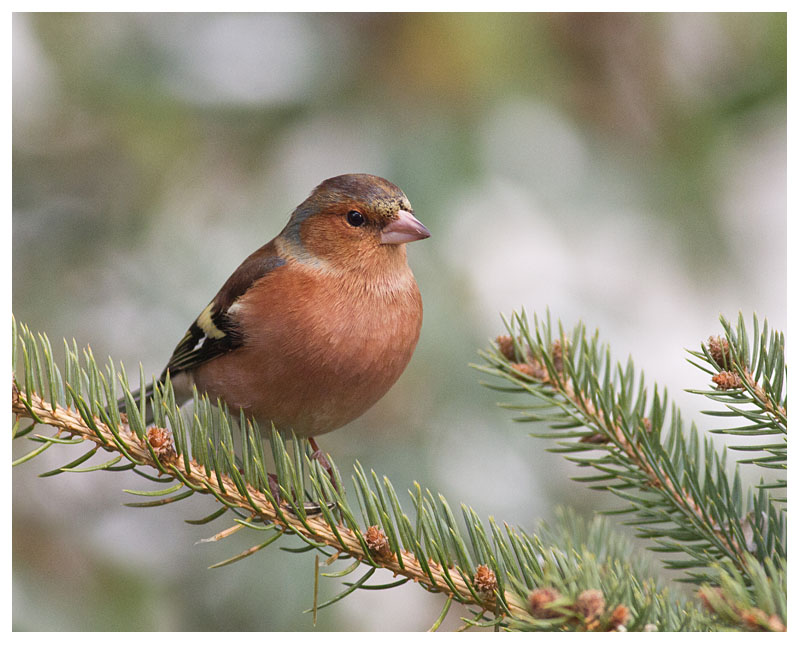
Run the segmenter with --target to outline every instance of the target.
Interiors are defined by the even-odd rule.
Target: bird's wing
[[[278,255],[274,243],[270,242],[253,253],[236,269],[217,294],[196,319],[176,347],[161,377],[162,382],[168,370],[172,377],[181,372],[190,371],[202,364],[231,351],[242,345],[244,338],[232,307],[241,296],[247,292],[254,283],[272,271],[285,264],[285,260]]]

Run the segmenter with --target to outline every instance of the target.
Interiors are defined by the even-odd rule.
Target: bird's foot
[[[274,499],[280,504],[281,502],[281,496],[277,476],[271,473],[267,473],[267,477],[270,491]]]

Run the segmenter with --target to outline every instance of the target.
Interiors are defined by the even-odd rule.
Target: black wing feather
[[[241,345],[243,341],[242,335],[237,326],[224,312],[212,316],[215,327],[224,333],[224,337],[216,338],[208,337],[195,321],[176,347],[161,377],[162,382],[168,370],[172,376],[184,371],[190,370],[212,359],[235,349]]]
[[[272,271],[285,264],[285,260],[278,256],[273,241],[262,247],[248,257],[230,277],[210,304],[210,320],[216,330],[222,334],[217,337],[209,336],[200,324],[200,318],[193,323],[175,349],[161,377],[162,382],[168,370],[172,376],[184,371],[190,371],[200,365],[241,346],[244,341],[244,335],[233,315],[229,315],[230,307],[257,281]]]

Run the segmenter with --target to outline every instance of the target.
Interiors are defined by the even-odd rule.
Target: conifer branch
[[[765,320],[762,328],[754,316],[752,351],[743,319],[741,315],[735,327],[722,318],[724,336],[713,336],[697,351],[690,351],[692,364],[710,374],[714,387],[706,390],[688,390],[725,406],[725,410],[709,410],[704,413],[712,417],[741,418],[746,422],[743,426],[711,429],[712,433],[751,437],[771,437],[768,444],[736,445],[732,450],[760,452],[761,456],[740,460],[739,463],[756,465],[769,470],[786,470],[787,450],[787,400],[784,385],[787,371],[784,359],[784,334],[770,331]],[[786,479],[779,476],[776,483],[767,485],[771,489],[786,488]],[[775,498],[779,502],[785,499]]]
[[[707,438],[702,449],[695,426],[686,437],[680,413],[673,405],[671,418],[667,424],[667,392],[654,387],[651,398],[641,374],[637,381],[632,360],[624,366],[612,363],[608,347],[599,345],[597,334],[589,339],[581,324],[568,336],[560,325],[556,331],[549,319],[543,321],[535,317],[531,325],[523,311],[505,323],[510,335],[498,337],[492,349],[481,354],[489,365],[474,366],[481,371],[510,382],[512,387],[484,384],[499,390],[529,394],[537,400],[535,404],[502,404],[525,413],[518,421],[546,421],[552,431],[532,435],[558,439],[557,452],[564,453],[571,462],[598,470],[600,474],[576,479],[613,493],[630,503],[626,512],[635,512],[638,535],[656,541],[653,550],[671,553],[682,552],[690,556],[690,560],[667,560],[667,567],[686,569],[692,582],[711,581],[707,568],[722,559],[731,561],[746,577],[749,552],[761,559],[785,557],[785,519],[772,498],[763,495],[766,486],[744,496],[737,470],[731,485],[725,465],[725,452],[719,453]],[[744,384],[736,401],[757,407],[755,414],[729,404],[728,414],[737,414],[759,422],[753,433],[785,432],[785,399],[780,403],[784,372],[782,336],[775,336],[770,344],[766,324],[758,346],[750,359],[742,319],[736,334],[723,318],[728,339],[724,366],[738,371]],[[773,459],[773,452],[767,457],[750,463]],[[713,362],[709,349],[702,354]],[[720,397],[718,390],[709,394]]]
[[[777,563],[769,562],[764,567],[751,556],[747,556],[748,579],[753,583],[748,584],[737,568],[721,565],[718,586],[703,585],[698,594],[706,610],[715,615],[728,627],[746,631],[763,631],[780,632],[787,631],[786,623],[787,609],[786,561],[782,560]]]
[[[370,527],[364,536],[357,534],[348,526],[331,527],[321,516],[295,516],[287,505],[278,505],[263,491],[236,481],[226,474],[209,473],[194,459],[188,465],[176,455],[173,444],[164,442],[164,435],[169,435],[169,431],[154,426],[149,429],[145,440],[123,426],[114,432],[97,418],[88,424],[79,412],[58,405],[52,406],[37,394],[22,395],[14,383],[12,387],[12,414],[31,418],[40,424],[51,426],[57,429],[56,439],[60,439],[62,434],[92,442],[99,448],[111,452],[124,450],[129,460],[138,466],[150,466],[165,476],[174,478],[190,491],[212,495],[226,507],[240,509],[253,521],[274,525],[282,532],[292,532],[311,544],[329,547],[339,554],[346,554],[359,562],[382,568],[421,584],[431,591],[458,595],[462,602],[479,606],[483,610],[493,613],[498,611],[494,593],[483,593],[477,599],[471,583],[462,573],[454,568],[446,570],[437,562],[431,561],[421,564],[412,553],[403,550],[400,559],[395,556],[384,541],[379,547],[371,536],[381,532],[375,527]],[[507,598],[504,605],[512,612],[524,611],[513,598]]]

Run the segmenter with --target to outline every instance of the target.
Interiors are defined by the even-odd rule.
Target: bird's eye
[[[365,221],[363,214],[355,210],[352,210],[347,213],[347,223],[354,227],[359,227],[363,225]]]

